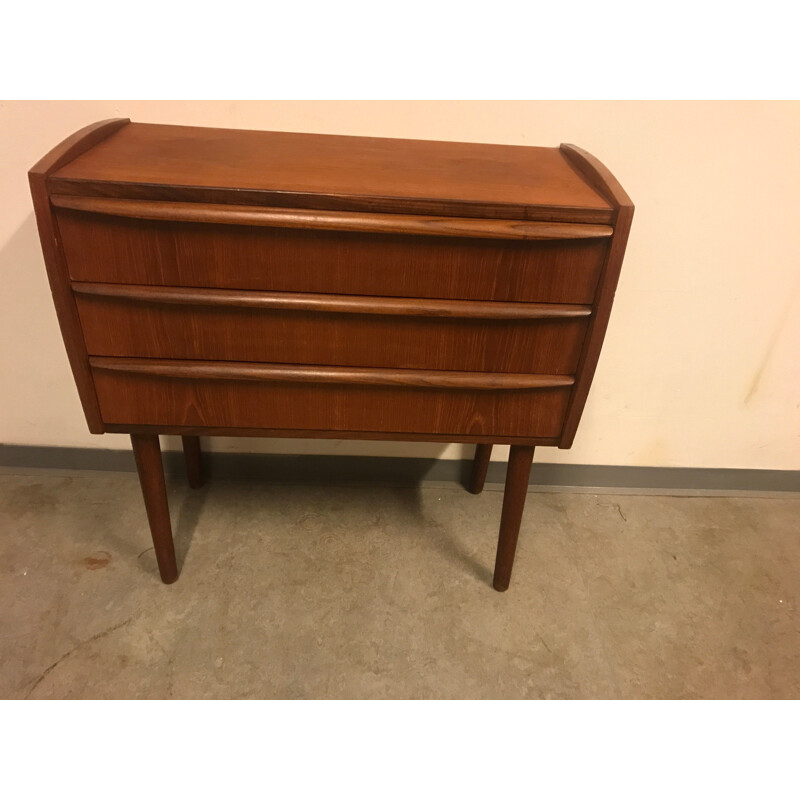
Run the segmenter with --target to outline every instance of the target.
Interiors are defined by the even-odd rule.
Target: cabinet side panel
[[[614,232],[602,270],[593,306],[593,313],[576,374],[576,381],[571,394],[559,445],[560,449],[572,446],[593,379],[607,329],[635,208],[630,198],[614,176],[601,162],[589,153],[572,145],[562,144],[561,151],[577,172],[615,207]]]
[[[90,432],[101,434],[104,430],[76,304],[71,290],[66,262],[56,220],[50,203],[47,181],[51,174],[130,123],[128,119],[112,119],[91,124],[71,135],[55,147],[35,164],[29,172],[29,182],[41,245],[56,312],[73,375]]]
[[[49,201],[45,175],[31,172],[29,178],[33,203],[46,269],[57,316],[68,357],[89,430],[93,433],[103,433],[104,429],[89,363],[88,356],[77,308],[68,277],[66,264],[60,244],[57,227]]]
[[[573,388],[559,447],[568,448],[572,446],[593,379],[607,329],[633,215],[633,207],[628,206],[620,209],[617,217],[614,234],[605,267],[602,274],[593,313],[576,374],[576,382]]]

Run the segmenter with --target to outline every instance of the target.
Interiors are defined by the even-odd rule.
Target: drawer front
[[[335,296],[275,295],[225,291],[152,289],[109,285],[73,284],[88,355],[172,359],[255,361],[285,363],[560,374],[575,373],[589,318],[589,307],[559,306],[549,307],[453,301],[392,301],[384,298],[354,297],[347,303],[336,302]]]
[[[592,304],[609,239],[513,240],[294,229],[206,223],[142,220],[62,209],[55,211],[71,279],[82,281],[179,286],[411,297]]]
[[[158,362],[166,374],[153,374],[146,361],[139,371],[127,372],[123,359],[90,359],[103,420],[107,424],[188,427],[392,432],[422,434],[470,435],[488,435],[516,437],[556,437],[560,434],[570,390],[569,382],[548,388],[476,388],[435,385],[388,385],[340,382],[307,382],[290,375],[284,380],[258,380],[212,376],[188,377],[169,367],[169,362]],[[222,365],[218,369],[223,376],[229,367]],[[446,376],[460,373],[438,373]]]

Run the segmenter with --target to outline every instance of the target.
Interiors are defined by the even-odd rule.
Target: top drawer
[[[572,238],[537,240],[475,238],[468,235],[413,235],[391,232],[297,229],[246,224],[130,218],[58,207],[58,199],[53,197],[58,227],[71,279],[79,281],[323,293],[432,298],[591,304],[608,248],[609,238]],[[571,226],[561,225],[568,235]]]

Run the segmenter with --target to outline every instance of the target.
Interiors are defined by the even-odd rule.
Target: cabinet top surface
[[[129,123],[51,175],[59,181],[118,185],[121,189],[132,184],[152,186],[154,196],[164,187],[183,187],[187,190],[234,190],[288,195],[337,197],[346,205],[347,198],[375,198],[387,205],[397,200],[398,212],[408,202],[433,200],[445,207],[450,200],[456,206],[468,204],[487,209],[514,209],[526,216],[534,216],[537,208],[564,208],[589,211],[607,211],[613,207],[576,172],[558,148],[536,147],[205,128],[137,123]]]

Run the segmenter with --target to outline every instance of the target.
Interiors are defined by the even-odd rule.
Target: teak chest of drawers
[[[177,577],[158,434],[182,435],[191,485],[202,484],[199,435],[285,436],[473,442],[477,447],[470,490],[481,491],[493,442],[511,445],[494,578],[496,590],[508,587],[535,445],[572,446],[605,334],[633,213],[631,201],[609,171],[589,154],[571,145],[543,148],[212,129],[131,123],[121,118],[91,125],[64,141],[34,167],[29,176],[41,241],[58,318],[90,431],[130,433],[161,575],[167,584]]]

